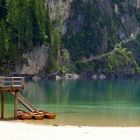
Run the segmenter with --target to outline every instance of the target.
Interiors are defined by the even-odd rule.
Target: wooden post
[[[17,108],[18,102],[18,98],[17,95],[18,97],[18,92],[15,92],[14,103],[14,119],[17,119]]]
[[[4,94],[5,93],[1,92],[1,119],[4,119]]]

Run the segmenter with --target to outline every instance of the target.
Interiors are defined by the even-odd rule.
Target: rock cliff
[[[115,45],[123,40],[125,40],[129,37],[135,38],[140,32],[140,0],[83,0],[49,0],[51,14],[50,16],[52,21],[55,21],[58,8],[59,8],[62,24],[61,34],[62,36],[62,47],[63,47],[69,50],[73,63],[83,59],[84,58],[88,59],[88,58],[100,55],[107,53],[115,48]],[[24,65],[18,72],[24,74],[38,74],[44,67],[47,63],[48,49],[42,46],[41,48],[30,53],[25,54],[22,56],[28,60],[28,65]],[[140,58],[140,54],[137,54],[138,59]],[[97,71],[98,68],[93,68]],[[129,51],[129,47],[125,46],[127,47]],[[132,54],[132,56],[136,54]],[[46,2],[46,0],[43,1]],[[120,68],[123,69],[123,67]]]
[[[20,64],[17,65],[16,70],[16,74],[23,74],[27,75],[25,74],[34,75],[40,73],[46,65],[47,64],[48,52],[48,47],[43,45],[39,48],[37,48],[31,52],[25,53],[27,54],[23,54],[23,57],[25,61],[26,59],[26,63]]]
[[[98,55],[106,52],[110,50],[114,47],[116,43],[128,38],[130,36],[134,37],[138,34],[140,33],[140,8],[139,10],[140,5],[140,1],[138,0],[125,0],[121,1],[115,0],[86,0],[88,1],[80,0],[74,0],[71,4],[70,12],[69,17],[67,20],[67,32],[65,32],[64,37],[64,43],[66,48],[70,49],[71,54],[74,59],[79,59],[82,57],[90,57],[90,55]]]

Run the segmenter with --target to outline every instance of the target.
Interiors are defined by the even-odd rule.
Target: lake
[[[48,124],[59,125],[67,125],[90,126],[140,126],[140,80],[100,80],[94,81],[78,80],[74,81],[70,80],[65,81],[42,81],[37,82],[29,81],[25,83],[25,88],[22,94],[37,108],[51,112],[54,112],[57,116],[55,120],[31,121],[24,121],[31,123],[36,123],[48,125]],[[13,97],[6,94],[5,97],[5,117],[13,116]],[[23,108],[20,104],[18,108]]]

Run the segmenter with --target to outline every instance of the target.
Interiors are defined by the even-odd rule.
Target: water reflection
[[[57,113],[57,119],[52,121],[54,123],[63,124],[85,125],[104,126],[102,125],[113,126],[140,126],[140,80],[116,80],[90,81],[86,81],[79,80],[75,81],[44,81],[34,82],[30,81],[26,82],[25,88],[22,94],[38,108],[51,111]],[[11,102],[11,98],[6,94],[7,105]],[[43,121],[43,123],[53,123],[49,121],[48,121]]]
[[[33,82],[27,82],[25,87],[24,94],[25,96],[34,102],[41,103],[39,104],[45,103],[52,104],[56,103],[57,104],[68,104],[73,103],[78,104],[83,102],[83,104],[93,104],[97,102],[139,102],[140,96],[140,92],[139,94],[140,88],[140,81],[129,80],[119,81],[120,80],[114,81],[87,81],[83,81],[77,80],[79,81],[60,81],[50,82],[42,81],[37,83]]]

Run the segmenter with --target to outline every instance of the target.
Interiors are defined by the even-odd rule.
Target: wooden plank
[[[32,104],[23,96],[18,92],[17,98],[18,96],[18,102],[19,102],[30,111],[32,112],[37,110],[38,109],[34,108]],[[15,96],[15,92],[11,92],[12,95]]]
[[[22,86],[16,86],[12,87],[0,87],[0,92],[14,92],[19,91],[24,89],[24,87]]]
[[[17,119],[17,110],[18,102],[18,98],[17,95],[18,97],[18,92],[15,92],[14,101],[14,119]]]
[[[1,119],[4,119],[4,94],[5,93],[1,92]]]
[[[4,77],[0,76],[0,79],[13,79],[11,78],[16,79],[24,79],[24,77]]]

